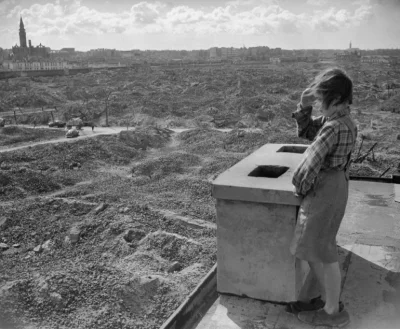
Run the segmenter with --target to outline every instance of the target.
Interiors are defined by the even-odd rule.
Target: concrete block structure
[[[301,199],[295,196],[293,192],[292,178],[293,172],[301,160],[308,145],[267,144],[262,147],[217,177],[213,182],[213,195],[216,199],[217,225],[217,290],[221,293],[227,293],[264,300],[284,302],[295,300],[305,280],[308,270],[303,264],[290,254],[289,248],[295,227],[298,209]]]

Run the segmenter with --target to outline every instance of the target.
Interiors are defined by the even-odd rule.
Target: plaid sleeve
[[[327,120],[327,118],[323,116],[313,117],[311,116],[312,110],[312,106],[308,106],[303,108],[299,102],[296,111],[292,113],[292,117],[296,120],[297,126],[298,136],[307,139],[311,141],[316,137],[319,131],[324,124]]]
[[[296,189],[296,193],[300,195],[306,195],[311,188],[320,170],[326,156],[332,149],[335,144],[336,144],[337,134],[335,134],[334,127],[326,124],[321,130],[316,139],[307,150],[303,159],[296,169],[293,177],[292,182]]]

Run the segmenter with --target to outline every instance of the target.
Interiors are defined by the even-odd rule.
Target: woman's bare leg
[[[311,299],[319,295],[320,293],[319,285],[315,276],[311,270],[310,270],[309,274],[308,274],[306,279],[301,288],[297,297],[297,300],[305,303],[309,303]]]
[[[326,301],[324,309],[329,314],[331,314],[339,312],[339,302],[341,287],[341,274],[339,265],[338,261],[333,263],[326,263],[322,264],[323,266],[324,280],[324,284],[326,297],[325,301]]]
[[[321,298],[324,302],[326,299],[325,278],[323,263],[317,262],[308,262],[311,270],[312,270],[317,280],[321,294]]]
[[[299,293],[298,300],[302,302],[309,303],[311,299],[315,297],[319,294],[321,294],[321,298],[325,301],[324,277],[323,267],[322,263],[312,262],[314,263],[308,262],[310,268],[310,272],[305,281]]]

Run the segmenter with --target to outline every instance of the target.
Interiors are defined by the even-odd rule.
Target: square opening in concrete
[[[303,154],[307,149],[307,147],[305,146],[282,146],[281,148],[276,151],[279,152],[292,153],[296,153]]]
[[[269,165],[260,165],[252,171],[250,173],[248,176],[256,177],[277,178],[284,174],[284,173],[290,168],[285,166]]]

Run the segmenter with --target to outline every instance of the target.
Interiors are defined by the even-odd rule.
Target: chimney
[[[31,42],[31,40],[29,40],[29,47],[31,48],[32,47]]]

